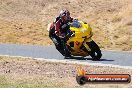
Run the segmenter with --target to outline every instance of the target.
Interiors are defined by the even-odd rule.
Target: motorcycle
[[[71,56],[80,56],[85,57],[90,55],[92,58],[92,60],[100,60],[100,59],[102,55],[101,51],[99,47],[92,39],[93,34],[92,29],[88,24],[82,21],[78,20],[75,20],[69,24],[69,29],[67,29],[67,31],[66,36],[61,39],[63,43],[63,48],[64,50],[61,49],[61,52],[59,49],[59,53],[60,51],[64,57],[66,53],[67,52],[69,52]],[[66,51],[65,51],[67,47],[68,51]],[[62,48],[61,46],[60,48]]]

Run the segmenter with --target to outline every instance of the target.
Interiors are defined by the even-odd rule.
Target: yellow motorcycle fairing
[[[88,42],[92,41],[91,36],[92,38],[93,33],[92,32],[92,28],[86,23],[82,21],[79,21],[80,25],[81,23],[81,27],[79,27],[79,28],[74,26],[70,26],[70,30],[74,33],[74,36],[70,37],[70,38],[67,42],[66,44],[71,47],[72,51],[71,52],[72,55],[77,56],[88,56],[88,53],[80,48],[82,45],[86,47],[85,48],[89,51],[91,51],[91,50],[87,44],[85,43]]]

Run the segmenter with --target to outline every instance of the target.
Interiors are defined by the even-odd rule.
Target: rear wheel
[[[66,44],[66,40],[65,39],[61,39],[62,47],[62,49],[61,49],[63,52],[63,56],[66,56],[63,58],[67,59],[70,59],[71,58],[71,54],[67,45]]]

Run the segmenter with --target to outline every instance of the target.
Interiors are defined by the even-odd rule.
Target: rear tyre
[[[62,49],[64,53],[63,57],[64,56],[65,56],[64,59],[70,59],[71,58],[71,54],[67,45],[66,44],[66,40],[62,39],[61,38],[62,45]]]
[[[64,57],[65,55],[65,53],[64,49],[60,46],[56,46],[56,48]]]
[[[70,59],[72,57],[70,52],[69,52],[68,48],[66,47],[68,49],[63,50],[65,51],[65,57],[63,58],[67,59]]]

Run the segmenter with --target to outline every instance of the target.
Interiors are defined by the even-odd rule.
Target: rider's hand
[[[58,37],[59,36],[62,34],[58,31],[55,31],[55,33]]]

